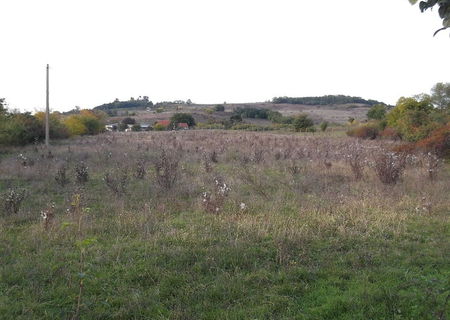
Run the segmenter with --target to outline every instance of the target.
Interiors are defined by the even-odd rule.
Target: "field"
[[[197,122],[212,122],[228,120],[236,108],[249,108],[266,109],[279,112],[284,116],[296,116],[301,113],[307,114],[316,124],[325,121],[330,123],[342,125],[347,123],[350,117],[360,121],[367,120],[367,113],[370,107],[369,105],[359,104],[323,105],[307,105],[285,104],[261,103],[232,103],[224,105],[226,112],[217,112],[211,113],[205,112],[209,109],[212,110],[215,105],[201,105],[197,104],[189,105],[168,105],[163,108],[165,112],[157,113],[140,109],[116,109],[119,114],[128,111],[135,114],[134,118],[140,123],[153,123],[160,120],[168,119],[174,114],[178,112],[184,112],[192,114]],[[243,122],[270,126],[271,122],[267,120],[246,118]],[[107,122],[114,123],[119,122],[126,116],[110,117]]]
[[[8,149],[0,155],[0,188],[2,210],[0,214],[0,319],[450,319],[450,197],[450,166],[428,154],[398,154],[391,151],[395,143],[387,141],[362,141],[331,135],[193,130],[171,132],[112,133],[57,142],[49,151],[40,145]]]

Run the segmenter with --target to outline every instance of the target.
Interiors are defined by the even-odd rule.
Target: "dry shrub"
[[[146,163],[145,159],[138,159],[136,163],[134,173],[134,177],[137,179],[142,179],[144,178],[146,174],[146,170],[145,167]]]
[[[10,188],[1,196],[2,206],[6,215],[8,215],[17,214],[19,211],[22,203],[26,196],[26,191],[23,189],[14,188]]]
[[[418,141],[416,144],[416,147],[423,150],[428,152],[432,152],[442,157],[450,158],[450,123],[449,123],[433,131],[428,137]]]
[[[397,183],[401,176],[405,168],[406,164],[406,155],[403,153],[399,153],[386,151],[380,153],[375,156],[374,161],[374,168],[377,175],[381,182],[385,184],[392,185]]]
[[[162,149],[159,155],[153,162],[155,170],[156,180],[158,186],[165,190],[171,190],[176,183],[179,176],[179,163],[180,159],[178,155],[175,150],[170,150]]]
[[[369,139],[371,140],[376,139],[379,134],[379,130],[377,127],[370,125],[365,125],[354,128],[351,128],[351,129],[347,131],[347,135],[353,137],[363,139]]]
[[[391,140],[400,140],[401,138],[400,134],[394,128],[388,127],[379,133],[379,136],[384,139]]]
[[[126,192],[126,188],[128,180],[128,170],[125,168],[117,168],[114,170],[106,172],[103,179],[105,183],[108,187],[115,195],[120,196],[124,195]]]
[[[55,178],[56,183],[57,182],[59,186],[63,187],[69,183],[70,181],[68,177],[67,176],[67,166],[65,163],[58,168]]]
[[[75,176],[77,183],[82,184],[86,183],[88,180],[89,179],[88,168],[84,161],[80,161],[80,162],[76,164],[75,169]]]
[[[202,197],[202,204],[205,210],[210,213],[219,213],[223,208],[226,198],[231,190],[231,189],[220,177],[216,177],[212,180],[214,180],[214,186],[212,192],[203,192]]]

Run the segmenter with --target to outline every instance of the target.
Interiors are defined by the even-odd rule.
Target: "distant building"
[[[117,131],[118,127],[118,123],[112,123],[114,124],[109,124],[105,125],[105,130],[108,131]]]

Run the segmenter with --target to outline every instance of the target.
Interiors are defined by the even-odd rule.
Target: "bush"
[[[377,138],[379,134],[379,130],[376,126],[372,125],[362,125],[364,126],[360,126],[353,128],[352,128],[346,132],[347,136],[363,139],[370,139],[372,140]]]
[[[3,206],[3,209],[7,216],[8,215],[17,214],[26,195],[26,191],[23,189],[18,189],[12,188],[2,195],[1,198]]]
[[[377,104],[370,108],[367,114],[368,119],[381,120],[385,118],[386,112],[386,106],[382,104]]]
[[[131,128],[132,131],[135,132],[141,131],[141,126],[138,124],[134,124]]]
[[[380,132],[379,133],[379,137],[390,140],[400,140],[400,138],[401,138],[399,134],[394,128],[388,127],[386,128]]]
[[[404,153],[388,152],[383,152],[375,157],[375,163],[374,168],[376,173],[378,177],[382,183],[392,185],[397,183],[403,172],[405,168],[406,164],[406,157]]]
[[[20,113],[16,114],[9,114],[0,116],[0,144],[5,145],[23,145],[34,142],[42,140],[44,136],[44,129],[37,119],[29,113]]]
[[[136,120],[133,118],[127,117],[125,118],[120,122],[127,125],[131,124],[130,125],[136,124]]]
[[[214,111],[219,112],[223,112],[225,111],[225,107],[222,105],[217,105],[214,107]]]
[[[196,125],[196,124],[195,120],[191,114],[185,113],[176,113],[170,118],[171,122],[170,128],[171,127],[176,127],[176,124],[181,123],[187,123],[189,127],[192,127]]]
[[[166,126],[165,126],[162,124],[158,123],[153,126],[153,130],[158,131],[163,131],[167,129]]]
[[[431,152],[435,153],[441,157],[450,158],[450,123],[446,124],[446,125],[439,128],[435,130],[426,138],[420,140],[416,143],[416,147],[425,150],[423,151]]]
[[[312,120],[306,115],[304,114],[300,114],[302,115],[297,116],[294,121],[293,123],[295,131],[297,132],[302,131],[300,132],[305,132],[312,129],[310,128],[313,127],[314,124]]]
[[[322,132],[325,132],[327,128],[329,123],[326,121],[325,121],[320,124],[320,128]]]

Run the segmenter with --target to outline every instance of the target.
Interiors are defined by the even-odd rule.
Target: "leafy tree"
[[[437,124],[433,121],[431,115],[435,111],[430,99],[426,97],[421,100],[417,100],[414,98],[407,98],[401,97],[395,107],[386,115],[387,124],[395,129],[399,132],[403,139],[410,141],[416,141],[425,137],[434,129],[435,129]]]
[[[380,120],[384,119],[386,114],[386,106],[382,104],[377,104],[370,108],[368,112],[367,111],[367,116],[369,119]]]
[[[80,115],[71,115],[64,120],[64,124],[67,128],[71,136],[78,135],[84,135],[87,133],[87,129],[82,120]]]
[[[125,118],[120,122],[127,125],[132,125],[136,123],[136,120],[133,118],[127,117]]]
[[[5,98],[0,98],[0,117],[1,115],[6,113],[6,105]]]
[[[442,20],[443,27],[437,30],[434,34],[435,35],[439,32],[448,28],[450,28],[450,0],[427,0],[423,1],[419,2],[419,7],[422,13],[428,9],[432,9],[436,6],[438,6],[439,7],[438,12],[439,15]],[[411,4],[415,4],[419,1],[418,0],[409,0]]]
[[[189,127],[192,127],[196,125],[196,124],[195,120],[191,114],[183,113],[176,113],[170,118],[171,122],[171,127],[176,126],[176,124],[181,123],[187,123]]]
[[[300,132],[305,132],[309,130],[314,124],[312,120],[305,114],[300,114],[302,115],[297,116],[294,121],[293,123],[295,131],[297,132],[302,131]]]
[[[431,90],[431,102],[438,108],[442,110],[446,110],[450,111],[450,83],[436,83]]]
[[[23,145],[41,140],[43,139],[43,129],[39,121],[28,112],[24,113],[6,114],[0,117],[0,145]]]
[[[341,95],[325,95],[327,96],[313,97],[276,97],[272,99],[272,103],[278,104],[282,103],[291,104],[316,105],[344,104],[355,103],[366,104],[371,105],[380,104],[381,102],[374,100],[367,100],[360,97],[356,97]]]
[[[132,131],[136,132],[141,131],[141,126],[138,124],[134,124],[131,128]]]
[[[233,122],[242,122],[243,120],[241,115],[239,114],[234,114],[230,117],[230,121]]]
[[[222,105],[216,105],[214,108],[215,111],[219,112],[223,112],[225,111],[225,107]]]
[[[58,112],[54,112],[50,114],[49,123],[49,129],[50,137],[53,139],[61,139],[68,138],[70,135],[68,128],[64,125],[62,117],[60,113]],[[39,122],[42,128],[43,131],[45,127],[45,112],[37,112],[34,116]]]

